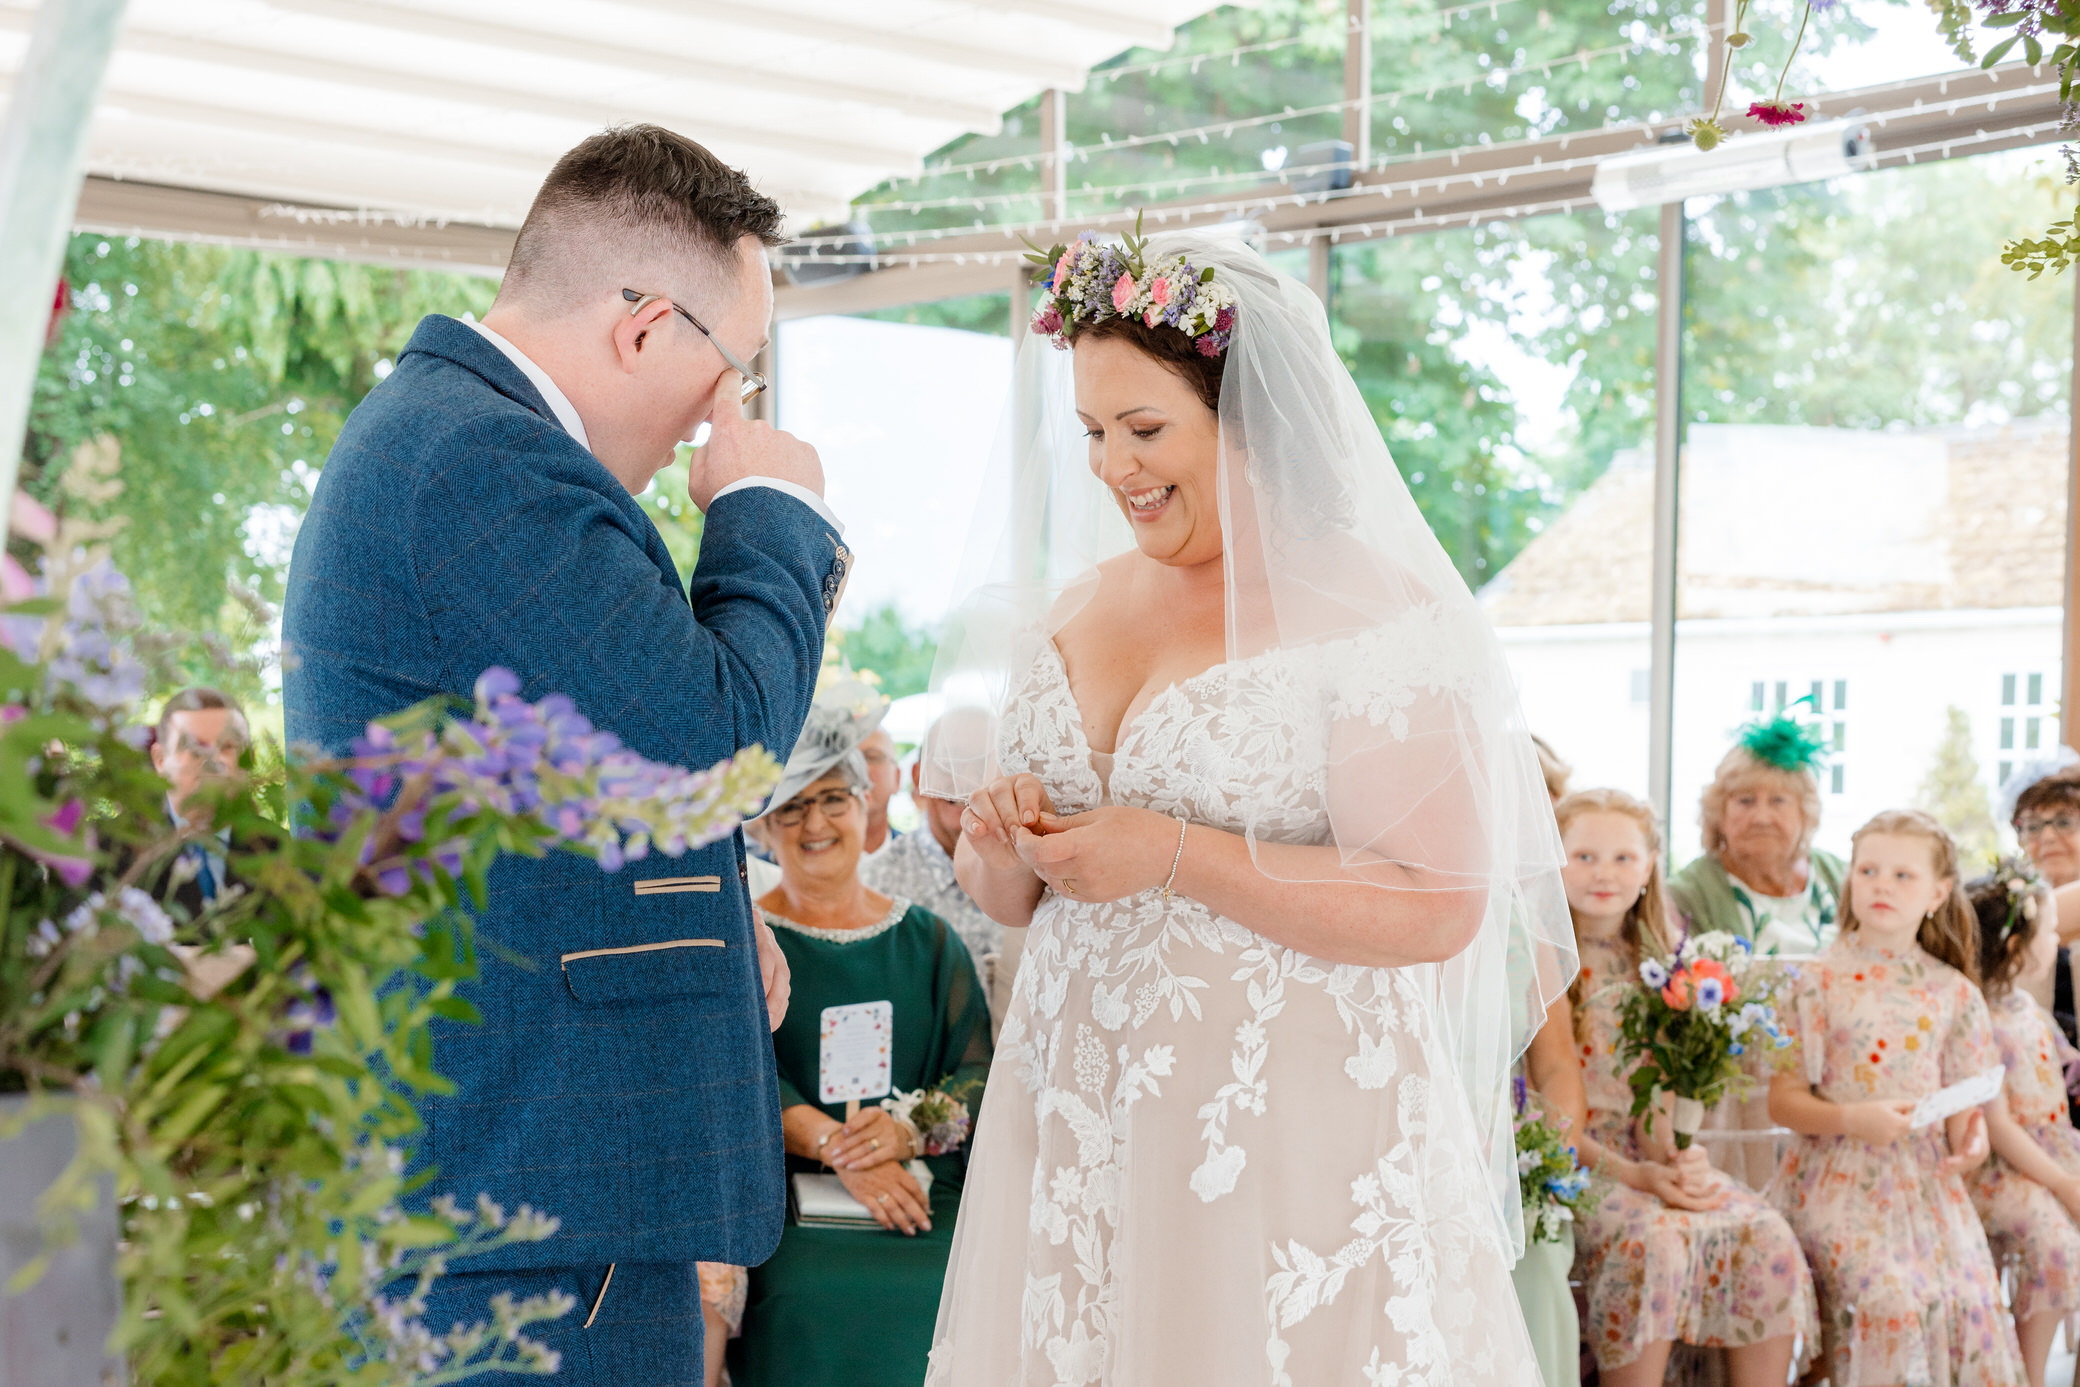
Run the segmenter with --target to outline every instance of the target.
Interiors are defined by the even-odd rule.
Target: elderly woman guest
[[[1693,932],[1726,931],[1752,941],[1758,952],[1805,956],[1818,955],[1833,941],[1847,867],[1839,858],[1812,846],[1822,813],[1817,768],[1824,752],[1817,738],[1799,721],[1783,715],[1745,728],[1701,796],[1700,815],[1704,853],[1670,878],[1670,896]],[[1766,1092],[1759,1089],[1745,1101],[1729,1097],[1709,1113],[1704,1134],[1718,1167],[1758,1191],[1768,1183],[1777,1163],[1778,1145],[1768,1113]]]
[[[1823,753],[1819,742],[1793,718],[1781,717],[1748,727],[1724,759],[1701,797],[1700,814],[1704,854],[1672,877],[1669,891],[1695,931],[1728,931],[1751,941],[1761,953],[1818,954],[1833,940],[1846,864],[1812,845],[1822,809],[1816,769]]]
[[[773,1259],[751,1271],[741,1331],[728,1356],[734,1387],[781,1387],[840,1381],[860,1387],[915,1387],[924,1377],[963,1179],[963,1151],[937,1151],[919,1132],[870,1100],[847,1122],[844,1105],[819,1102],[820,1019],[827,1008],[883,1001],[893,1004],[892,1083],[900,1091],[940,1089],[976,1108],[992,1054],[985,994],[968,949],[944,921],[906,901],[875,893],[859,880],[870,776],[859,746],[878,724],[886,703],[864,685],[841,685],[821,693],[769,810],[753,827],[780,866],[781,883],[758,902],[791,966],[793,995],[787,1019],[773,1036],[780,1080],[783,1132],[791,1173],[833,1172],[882,1230],[788,1225]],[[929,1169],[929,1190],[912,1172]]]
[[[2056,964],[2047,974],[2035,976],[2026,985],[2033,996],[2051,1015],[2069,1042],[2080,1043],[2071,945],[2080,934],[2080,759],[2069,748],[2059,747],[2055,758],[2026,765],[2001,787],[2001,796],[2012,805],[2008,817],[2020,844],[2044,880],[2054,889],[2058,907],[2075,918],[2060,917]],[[2070,1103],[2074,1119],[2080,1122],[2080,1096]]]

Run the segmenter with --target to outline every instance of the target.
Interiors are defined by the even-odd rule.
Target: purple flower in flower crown
[[[1032,324],[1032,329],[1036,334],[1049,335],[1060,332],[1063,326],[1063,320],[1059,309],[1051,302],[1043,307],[1035,317]]]

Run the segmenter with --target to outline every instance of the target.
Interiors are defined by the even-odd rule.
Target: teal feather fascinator
[[[1827,748],[1817,727],[1792,717],[1788,709],[1770,720],[1749,723],[1738,735],[1739,744],[1758,761],[1784,771],[1795,773],[1812,771],[1825,759]]]

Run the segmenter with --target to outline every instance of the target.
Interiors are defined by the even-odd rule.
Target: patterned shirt
[[[957,883],[953,861],[929,830],[921,830],[895,837],[860,865],[859,877],[870,888],[885,895],[905,898],[945,920],[966,944],[981,971],[983,959],[1001,952],[1004,928],[984,914]]]

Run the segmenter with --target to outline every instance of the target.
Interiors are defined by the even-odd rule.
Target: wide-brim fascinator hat
[[[760,817],[783,805],[833,770],[845,771],[847,780],[856,789],[868,782],[867,768],[859,747],[881,726],[891,702],[870,682],[843,668],[820,683],[802,732],[784,768],[783,777]]]

